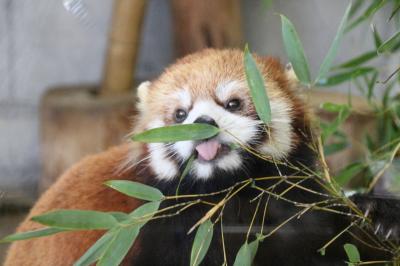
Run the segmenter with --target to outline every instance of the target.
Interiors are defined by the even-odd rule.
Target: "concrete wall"
[[[85,6],[88,20],[67,11],[63,4],[64,0],[0,0],[0,193],[0,197],[24,199],[34,198],[36,191],[36,184],[40,171],[38,136],[38,106],[41,96],[46,89],[62,84],[97,83],[101,78],[102,69],[112,5],[112,0],[82,0],[81,4]],[[293,21],[300,35],[310,62],[311,68],[314,74],[329,47],[348,1],[316,0],[296,0],[274,1],[273,5],[267,10],[263,8],[260,0],[242,0],[244,34],[252,50],[264,54],[270,54],[286,60],[281,40],[280,27],[280,17],[275,13],[283,13]],[[170,12],[167,0],[150,0],[145,24],[139,61],[136,75],[140,78],[150,78],[160,73],[174,58],[171,30]],[[373,47],[367,25],[345,39],[338,56],[338,62]],[[385,38],[393,30],[382,23],[390,13],[390,9],[376,17],[380,32]]]

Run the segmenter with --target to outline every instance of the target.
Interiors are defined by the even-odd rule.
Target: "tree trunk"
[[[240,13],[240,6],[238,0],[172,0],[172,9],[176,51],[178,56],[182,56],[208,47],[220,48],[235,47],[242,47],[242,37]]]

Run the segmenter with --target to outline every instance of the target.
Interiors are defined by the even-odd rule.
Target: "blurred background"
[[[315,75],[332,42],[349,0],[298,0],[272,1],[250,0],[245,1],[221,0],[198,1],[192,0],[160,0],[138,1],[136,13],[127,14],[121,0],[0,0],[0,212],[0,232],[2,236],[12,231],[39,194],[69,165],[85,154],[96,152],[123,141],[123,136],[129,132],[129,119],[134,112],[134,86],[140,81],[153,79],[178,57],[204,47],[237,47],[241,50],[247,42],[251,50],[259,54],[279,57],[283,64],[287,63],[281,36],[280,14],[287,16],[294,24],[299,34],[310,63],[311,70]],[[343,38],[335,63],[343,62],[375,47],[370,25],[374,24],[382,39],[388,39],[395,31],[395,25],[386,23],[393,9],[393,5],[386,5]],[[375,66],[380,66],[379,78],[383,79],[388,76],[398,67],[399,57],[380,57],[375,59]],[[346,102],[348,90],[353,88],[350,82],[324,89],[328,92],[341,92],[345,95],[337,101]],[[131,69],[127,77],[120,73],[119,69]],[[134,47],[134,51],[126,52],[126,46]],[[365,0],[367,8],[374,0]],[[94,145],[83,146],[92,140]],[[357,12],[362,16],[364,8]],[[128,81],[121,85],[118,80]],[[356,89],[351,93],[360,94]],[[360,103],[361,108],[368,108]],[[369,118],[365,116],[356,120]]]

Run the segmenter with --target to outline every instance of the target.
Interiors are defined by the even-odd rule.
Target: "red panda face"
[[[191,169],[191,175],[199,179],[205,179],[212,178],[215,170],[233,172],[242,167],[244,162],[242,157],[243,149],[237,146],[238,143],[250,146],[259,152],[279,159],[283,158],[289,154],[297,139],[293,131],[293,123],[295,115],[303,115],[302,109],[298,107],[298,100],[290,89],[286,74],[275,60],[264,60],[256,58],[264,77],[271,105],[272,119],[267,137],[262,121],[258,117],[251,99],[243,67],[243,53],[239,51],[227,50],[220,51],[214,50],[207,50],[184,58],[169,68],[156,81],[143,83],[138,89],[140,116],[135,132],[176,124],[207,123],[220,128],[220,133],[211,139],[203,141],[182,141],[174,143],[155,143],[147,144],[149,166],[159,179],[169,180],[180,177],[180,166],[194,154],[196,158]]]

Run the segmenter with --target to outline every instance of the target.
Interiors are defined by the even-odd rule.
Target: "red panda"
[[[219,127],[222,131],[215,137],[202,141],[183,141],[165,144],[159,143],[148,144],[134,143],[125,144],[82,160],[63,175],[37,202],[26,219],[18,228],[18,233],[41,227],[30,220],[31,217],[51,210],[62,209],[75,209],[130,212],[142,203],[103,186],[104,181],[115,179],[133,180],[154,186],[167,195],[174,195],[185,163],[192,154],[196,156],[190,171],[178,186],[181,194],[193,194],[210,193],[225,189],[246,178],[281,176],[285,178],[299,174],[290,165],[312,169],[316,167],[314,152],[311,148],[312,136],[311,123],[312,115],[299,93],[298,84],[276,59],[254,56],[264,79],[270,101],[272,119],[267,134],[252,102],[245,75],[242,52],[237,50],[218,50],[208,49],[185,57],[166,69],[160,77],[150,82],[143,82],[138,89],[138,105],[139,113],[135,120],[133,134],[153,128],[176,124],[204,123]],[[280,231],[261,242],[253,265],[343,265],[346,258],[342,249],[343,242],[334,243],[324,256],[316,251],[350,223],[349,218],[311,211],[299,219],[292,220],[285,225],[286,230]],[[145,226],[134,246],[124,260],[123,265],[189,265],[190,251],[194,233],[187,235],[188,230],[207,212],[210,206],[199,206],[189,209],[176,217],[151,221]],[[10,247],[5,265],[72,265],[102,235],[101,231],[66,232],[42,238],[16,242]],[[250,202],[261,193],[249,187],[237,194],[225,207],[223,216],[226,235],[225,239],[226,251],[222,252],[222,241],[216,232],[202,265],[221,265],[226,257],[229,266],[233,263],[237,252],[246,239],[247,228],[251,221],[256,204]],[[290,201],[309,203],[320,201],[323,195],[311,177],[300,184],[305,187],[318,192],[312,193],[296,188],[289,189],[291,182],[267,181],[261,183],[265,186],[273,187],[276,195],[288,190],[287,197]],[[262,204],[269,204],[265,224],[266,230],[284,221],[297,212],[294,205],[264,194]],[[261,159],[243,149],[230,147],[237,141],[246,144],[261,153],[286,163],[278,165]],[[384,251],[367,251],[362,253],[363,258],[391,259],[392,255]],[[257,217],[254,221],[255,229],[263,225],[264,219]],[[215,195],[208,200],[216,202],[221,196]],[[377,206],[367,211],[371,216]],[[397,222],[389,225],[398,230]],[[361,196],[360,202],[369,207]],[[252,231],[249,238],[254,239],[255,235]]]

